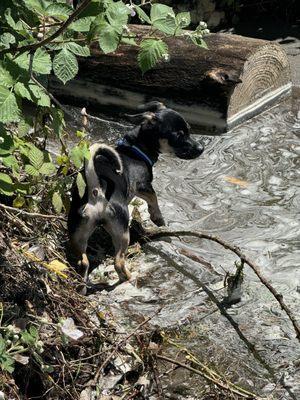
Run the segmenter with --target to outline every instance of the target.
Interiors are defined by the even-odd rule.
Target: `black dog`
[[[153,179],[152,168],[161,153],[172,153],[182,159],[193,159],[199,156],[203,150],[202,146],[192,139],[189,134],[189,126],[180,114],[158,102],[151,102],[141,107],[142,113],[126,117],[138,125],[118,142],[116,149],[102,144],[95,144],[90,147],[91,159],[86,163],[83,174],[86,182],[86,188],[84,196],[80,198],[76,184],[73,189],[72,202],[68,218],[68,229],[73,250],[79,258],[79,262],[85,269],[85,280],[87,280],[89,263],[86,254],[88,239],[98,224],[102,225],[112,238],[115,251],[115,269],[121,282],[130,279],[130,274],[125,265],[125,255],[129,242],[129,219],[128,204],[135,195],[147,201],[151,220],[159,226],[165,225],[157,200],[156,194],[151,184]]]

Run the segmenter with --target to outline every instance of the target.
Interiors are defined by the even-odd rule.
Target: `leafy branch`
[[[6,49],[0,50],[0,55],[9,53],[14,54],[23,52],[28,51],[32,52],[36,50],[40,47],[44,46],[51,42],[56,38],[62,34],[67,28],[81,13],[91,2],[93,0],[84,0],[78,7],[60,27],[60,28],[48,37],[44,39],[39,42],[18,47],[11,47]]]

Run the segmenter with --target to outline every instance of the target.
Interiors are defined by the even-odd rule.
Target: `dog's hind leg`
[[[165,226],[165,222],[159,207],[156,194],[151,185],[150,187],[144,188],[139,190],[136,194],[137,196],[146,201],[148,205],[148,209],[150,216],[151,221],[157,225],[158,226]]]
[[[70,239],[72,249],[77,257],[79,258],[78,264],[83,270],[83,277],[85,284],[88,280],[89,266],[89,261],[86,252],[89,238],[93,232],[96,226],[95,221],[91,218],[82,218],[78,226],[71,236]]]
[[[104,225],[105,230],[110,234],[114,247],[115,251],[115,255],[114,266],[119,278],[119,281],[122,282],[129,280],[132,276],[126,267],[125,262],[125,257],[129,243],[130,238],[128,224],[124,225],[123,221],[119,221],[116,217],[108,221]]]

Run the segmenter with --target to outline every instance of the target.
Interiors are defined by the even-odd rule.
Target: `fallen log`
[[[163,101],[183,114],[191,124],[203,131],[213,133],[227,130],[267,108],[280,98],[289,93],[291,88],[290,71],[287,57],[283,49],[277,44],[268,41],[229,34],[218,33],[208,35],[205,39],[209,50],[197,47],[185,37],[170,37],[165,39],[168,45],[170,57],[167,62],[160,62],[156,67],[142,75],[137,63],[138,47],[121,45],[116,52],[105,55],[95,45],[92,49],[92,56],[81,60],[78,77],[64,86],[55,79],[51,81],[51,87],[56,94],[76,102],[101,106],[104,112],[119,111],[130,111],[140,104],[154,98]],[[130,26],[139,38],[149,32],[149,28],[145,26]]]

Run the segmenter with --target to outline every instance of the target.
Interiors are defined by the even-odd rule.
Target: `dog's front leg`
[[[144,187],[139,189],[136,195],[146,201],[148,205],[148,209],[150,216],[151,221],[157,225],[158,226],[165,226],[165,222],[159,207],[156,194],[151,184],[150,186]]]

